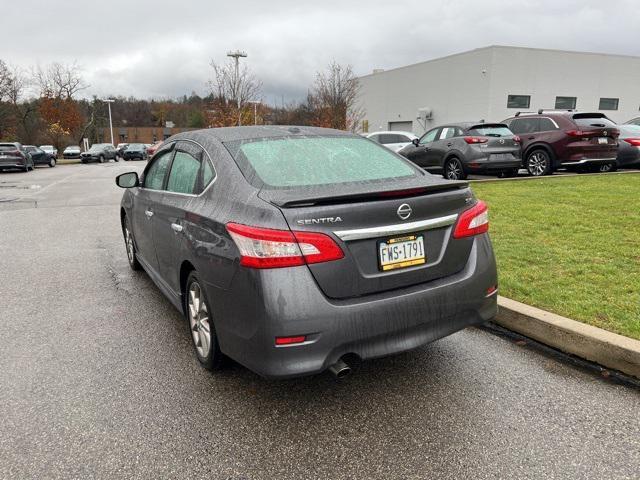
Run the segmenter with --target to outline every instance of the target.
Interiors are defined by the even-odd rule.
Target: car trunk
[[[617,138],[620,132],[616,125],[605,116],[599,113],[587,114],[582,113],[573,115],[573,121],[576,123],[577,129],[567,132],[569,137],[568,147],[575,151],[577,149],[587,157],[598,158],[604,156],[610,156],[617,150]]]
[[[514,156],[519,157],[520,149],[520,143],[515,140],[515,135],[503,124],[479,124],[468,129],[468,134],[487,141],[483,143],[471,144],[475,149],[491,156],[491,160],[512,159]]]
[[[473,196],[466,183],[434,179],[426,182],[424,178],[419,181],[388,182],[382,186],[363,182],[352,187],[316,189],[312,192],[284,190],[263,190],[259,193],[262,198],[279,207],[292,230],[325,233],[332,237],[344,251],[344,259],[307,265],[325,296],[337,299],[356,297],[415,285],[449,276],[462,270],[466,264],[472,247],[472,239],[453,239],[451,233],[459,213],[468,208],[473,202]],[[416,245],[421,242],[425,259],[411,265],[385,270],[381,266],[382,250],[394,246],[393,239],[400,239],[398,245]],[[410,206],[411,214],[403,220],[398,209],[405,204]]]

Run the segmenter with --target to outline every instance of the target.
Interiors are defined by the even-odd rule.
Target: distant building
[[[166,139],[175,134],[185,131],[194,130],[189,128],[147,127],[113,127],[114,144],[123,143],[152,143]],[[98,143],[110,142],[110,129],[107,127],[98,130]]]
[[[520,111],[536,111],[541,108],[574,109],[585,111],[598,111],[621,123],[638,116],[640,105],[640,57],[502,46],[490,46],[390,70],[375,70],[372,74],[361,77],[363,107],[367,110],[362,126],[370,132],[378,130],[403,130],[421,134],[427,129],[446,123],[462,121],[500,121]]]

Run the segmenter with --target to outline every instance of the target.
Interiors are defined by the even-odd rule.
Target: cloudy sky
[[[207,0],[112,0],[102,1],[54,0],[2,0],[3,19],[0,59],[27,69],[53,61],[79,63],[90,86],[85,95],[118,95],[163,98],[192,93],[206,94],[206,83],[211,74],[210,61],[224,62],[229,49],[242,49],[248,53],[247,64],[262,81],[264,101],[281,103],[303,97],[317,72],[332,60],[353,66],[356,74],[368,74],[375,68],[392,68],[474,48],[495,44],[640,55],[640,0],[511,0],[455,0],[433,1],[319,0],[241,0],[229,1]]]

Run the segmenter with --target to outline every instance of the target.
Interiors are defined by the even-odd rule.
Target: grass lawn
[[[487,202],[490,212],[490,231],[498,262],[501,295],[534,306],[626,336],[640,339],[640,174],[621,175],[594,175],[534,180],[475,183],[471,185],[477,197]]]

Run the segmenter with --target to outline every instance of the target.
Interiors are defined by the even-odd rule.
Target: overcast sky
[[[0,59],[25,68],[54,61],[79,63],[90,86],[85,94],[167,98],[195,92],[205,95],[207,78],[211,75],[210,61],[224,62],[229,49],[243,49],[249,54],[244,61],[263,82],[263,99],[270,103],[303,98],[317,71],[333,60],[343,64],[351,64],[357,74],[368,74],[375,68],[387,69],[493,44],[640,55],[640,0],[532,0],[528,1],[482,0],[415,1],[333,0],[308,1],[272,0],[187,0],[166,2],[162,0],[116,0],[96,1],[60,0],[2,0],[2,39],[0,43]]]

